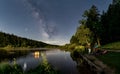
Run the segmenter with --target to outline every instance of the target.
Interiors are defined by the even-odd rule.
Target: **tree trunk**
[[[101,46],[100,42],[100,38],[98,36],[97,39],[98,46]]]

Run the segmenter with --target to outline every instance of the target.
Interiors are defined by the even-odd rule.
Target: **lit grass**
[[[111,67],[111,68],[116,70],[116,74],[120,74],[120,52],[110,52],[106,53],[107,54],[97,56],[97,58],[101,60],[102,62],[103,60],[103,64],[104,63]]]
[[[110,43],[103,46],[100,48],[111,49],[116,49],[120,50],[120,42],[113,42],[115,43]]]

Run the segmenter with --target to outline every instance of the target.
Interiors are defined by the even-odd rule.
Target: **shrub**
[[[1,63],[0,66],[0,74],[24,74],[21,72],[23,72],[21,67],[18,65],[17,64],[12,66],[7,63]]]
[[[83,46],[76,46],[75,49],[75,51],[80,52],[84,52],[85,51],[85,47]]]
[[[7,46],[2,49],[11,49],[15,48],[11,45],[7,45]]]
[[[70,44],[68,48],[69,49],[75,49],[76,45],[77,44]]]

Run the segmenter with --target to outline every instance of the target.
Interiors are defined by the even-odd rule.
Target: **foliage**
[[[119,22],[120,16],[120,3],[118,2],[117,1],[114,5],[114,3],[109,5],[109,7],[107,11],[108,12],[103,12],[103,13],[101,17],[101,24],[103,25],[103,29],[104,31],[102,35],[101,36],[102,40],[102,44],[105,44],[113,42],[120,41],[120,20]]]
[[[72,44],[77,43],[75,44],[79,44],[79,41],[76,36],[73,35],[71,38],[70,43]]]
[[[112,42],[114,43],[110,43],[102,46],[101,48],[102,48],[105,49],[103,48],[112,50],[116,49],[120,50],[120,42]]]
[[[44,64],[42,63],[36,68],[32,70],[30,70],[26,72],[23,71],[21,67],[22,66],[20,66],[16,64],[15,64],[12,66],[7,63],[4,63],[0,64],[0,74],[59,74],[59,72],[58,71],[53,69],[50,64],[46,64],[50,67],[46,69],[46,66],[42,65]]]
[[[87,43],[91,43],[92,41],[92,33],[89,28],[86,28],[88,27],[84,24],[86,24],[86,20],[82,20],[78,22],[80,23],[80,25],[77,29],[76,33],[74,34],[76,35],[73,35],[70,41],[71,44],[84,45]]]
[[[80,52],[81,52],[85,51],[85,47],[83,46],[76,46],[75,49],[75,51]]]
[[[31,70],[25,73],[28,74],[59,74],[59,72],[55,70],[51,67],[50,67],[48,64],[49,68],[41,64],[35,69]]]
[[[80,55],[78,54],[85,53],[85,47],[83,46],[79,46],[81,45],[75,47],[75,48],[72,52],[73,55],[77,57],[78,56]]]
[[[88,43],[91,43],[92,41],[92,33],[89,28],[88,28],[84,25],[80,25],[80,26],[77,30],[75,35],[78,40],[80,45],[84,45]]]
[[[80,25],[77,29],[76,33],[74,33],[76,34],[72,36],[71,41],[70,39],[71,44],[75,43],[79,45],[82,45],[91,44],[89,45],[93,44],[94,46],[95,41],[96,43],[98,39],[98,43],[100,43],[99,38],[101,37],[99,37],[101,33],[101,29],[102,31],[101,26],[99,20],[99,14],[97,9],[94,5],[87,11],[88,10],[85,11],[83,17],[85,18],[79,21]]]
[[[98,10],[96,6],[93,5],[90,9],[85,11],[83,15],[83,19],[79,21],[80,25],[77,29],[76,33],[73,35],[70,41],[71,44],[84,45],[90,43],[91,47],[92,48],[96,42],[97,44],[98,42],[99,47],[101,43],[103,45],[108,43],[120,41],[120,20],[119,22],[120,16],[120,2],[116,0],[116,1],[112,3],[114,4],[110,4],[108,9],[107,12],[103,12],[103,13],[104,14],[100,15]]]
[[[72,49],[73,50],[75,48],[76,44],[70,44],[68,47],[68,49]]]
[[[22,68],[18,65],[16,64],[12,66],[11,66],[7,63],[4,63],[0,64],[0,74],[23,74]]]
[[[96,6],[93,5],[87,12],[86,17],[87,21],[86,22],[86,26],[92,31],[93,35],[93,39],[94,39],[92,43],[94,46],[95,41],[96,42],[100,45],[100,37],[103,31],[102,30],[102,25],[100,23],[100,15],[98,10]]]
[[[7,45],[7,46],[2,49],[13,49],[14,47],[10,45]]]
[[[17,47],[43,47],[56,46],[54,45],[47,44],[42,42],[29,39],[16,36],[12,34],[5,34],[7,33],[0,32],[0,47],[10,48]]]

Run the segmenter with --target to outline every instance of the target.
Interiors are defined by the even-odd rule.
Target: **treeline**
[[[103,27],[103,32],[101,36],[101,43],[104,44],[112,42],[120,41],[120,1],[116,2],[118,3],[110,4],[108,9],[107,12],[104,13],[103,11],[103,14],[101,16],[101,24]]]
[[[8,34],[3,32],[0,32],[0,47],[4,47],[8,46],[15,47],[56,47],[56,45],[52,45],[38,41],[33,40],[29,39],[16,36],[12,34]]]
[[[117,3],[110,4],[108,10],[105,12],[104,12],[100,15],[98,10],[96,6],[93,5],[90,9],[85,11],[83,15],[83,19],[79,21],[80,25],[77,29],[76,33],[73,35],[70,41],[70,46],[68,47],[75,47],[77,45],[84,45],[82,46],[90,45],[91,48],[94,47],[94,46],[96,42],[99,46],[102,45],[113,42],[120,41],[120,1],[115,2]]]

